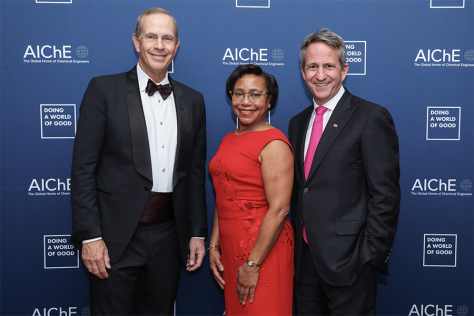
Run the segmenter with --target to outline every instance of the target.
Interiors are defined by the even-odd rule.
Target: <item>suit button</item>
[[[149,191],[149,190],[148,186],[145,186],[144,189],[145,191]]]
[[[310,192],[309,191],[309,189],[308,188],[304,188],[303,192],[306,193]]]

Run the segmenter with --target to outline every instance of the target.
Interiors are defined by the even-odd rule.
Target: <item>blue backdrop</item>
[[[257,63],[276,77],[281,89],[279,101],[271,114],[271,123],[286,133],[289,120],[313,101],[299,70],[299,48],[305,36],[324,26],[343,36],[348,48],[349,75],[344,84],[353,94],[387,107],[394,117],[400,142],[402,202],[398,229],[389,263],[391,277],[379,275],[378,315],[434,316],[473,315],[473,197],[474,13],[474,0],[394,0],[390,1],[338,0],[219,0],[138,1],[134,0],[0,0],[1,26],[1,113],[1,315],[89,315],[88,274],[76,250],[67,243],[71,230],[70,165],[79,105],[89,80],[94,76],[129,71],[138,61],[132,41],[136,18],[146,9],[156,6],[168,9],[178,21],[181,46],[170,69],[173,78],[203,93],[207,109],[208,161],[213,157],[223,136],[235,128],[235,120],[225,93],[225,82],[232,70],[240,63]],[[206,258],[203,269],[190,275],[183,271],[176,307],[176,315],[222,315],[224,311],[223,295],[211,276]],[[211,228],[214,202],[212,185],[209,178],[206,184],[209,224]]]

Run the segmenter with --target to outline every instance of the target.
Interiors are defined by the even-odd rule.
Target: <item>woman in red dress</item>
[[[225,136],[209,166],[216,194],[216,203],[212,233],[209,250],[210,268],[217,282],[224,291],[226,315],[292,315],[292,309],[294,234],[288,218],[293,181],[293,156],[292,149],[285,135],[266,121],[267,112],[275,106],[278,95],[278,85],[273,76],[263,72],[259,66],[249,64],[237,67],[227,80],[226,89],[228,97],[232,100],[232,109],[239,121],[239,128]]]

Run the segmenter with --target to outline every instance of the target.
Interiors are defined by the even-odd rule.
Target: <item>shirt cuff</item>
[[[103,237],[98,237],[96,238],[84,240],[83,239],[82,244],[84,244],[99,240],[103,239],[101,238]]]

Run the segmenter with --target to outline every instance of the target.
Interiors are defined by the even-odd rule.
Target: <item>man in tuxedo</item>
[[[387,262],[397,225],[400,199],[398,138],[392,118],[386,108],[352,95],[341,85],[347,74],[349,66],[346,62],[346,47],[341,37],[325,28],[306,37],[301,47],[300,55],[302,75],[313,96],[313,104],[291,119],[289,126],[289,139],[295,151],[295,177],[292,201],[292,218],[295,231],[295,302],[297,315],[374,315],[377,284],[377,269],[388,275]]]
[[[92,78],[82,100],[73,154],[71,182],[71,192],[73,212],[73,230],[70,243],[81,250],[84,263],[90,273],[92,315],[172,315],[182,263],[186,265],[187,271],[194,271],[201,266],[205,254],[204,239],[207,234],[207,210],[205,200],[206,123],[204,100],[200,93],[172,79],[167,72],[180,44],[176,20],[165,9],[153,8],[144,12],[137,21],[133,42],[139,56],[138,65],[126,73]]]

